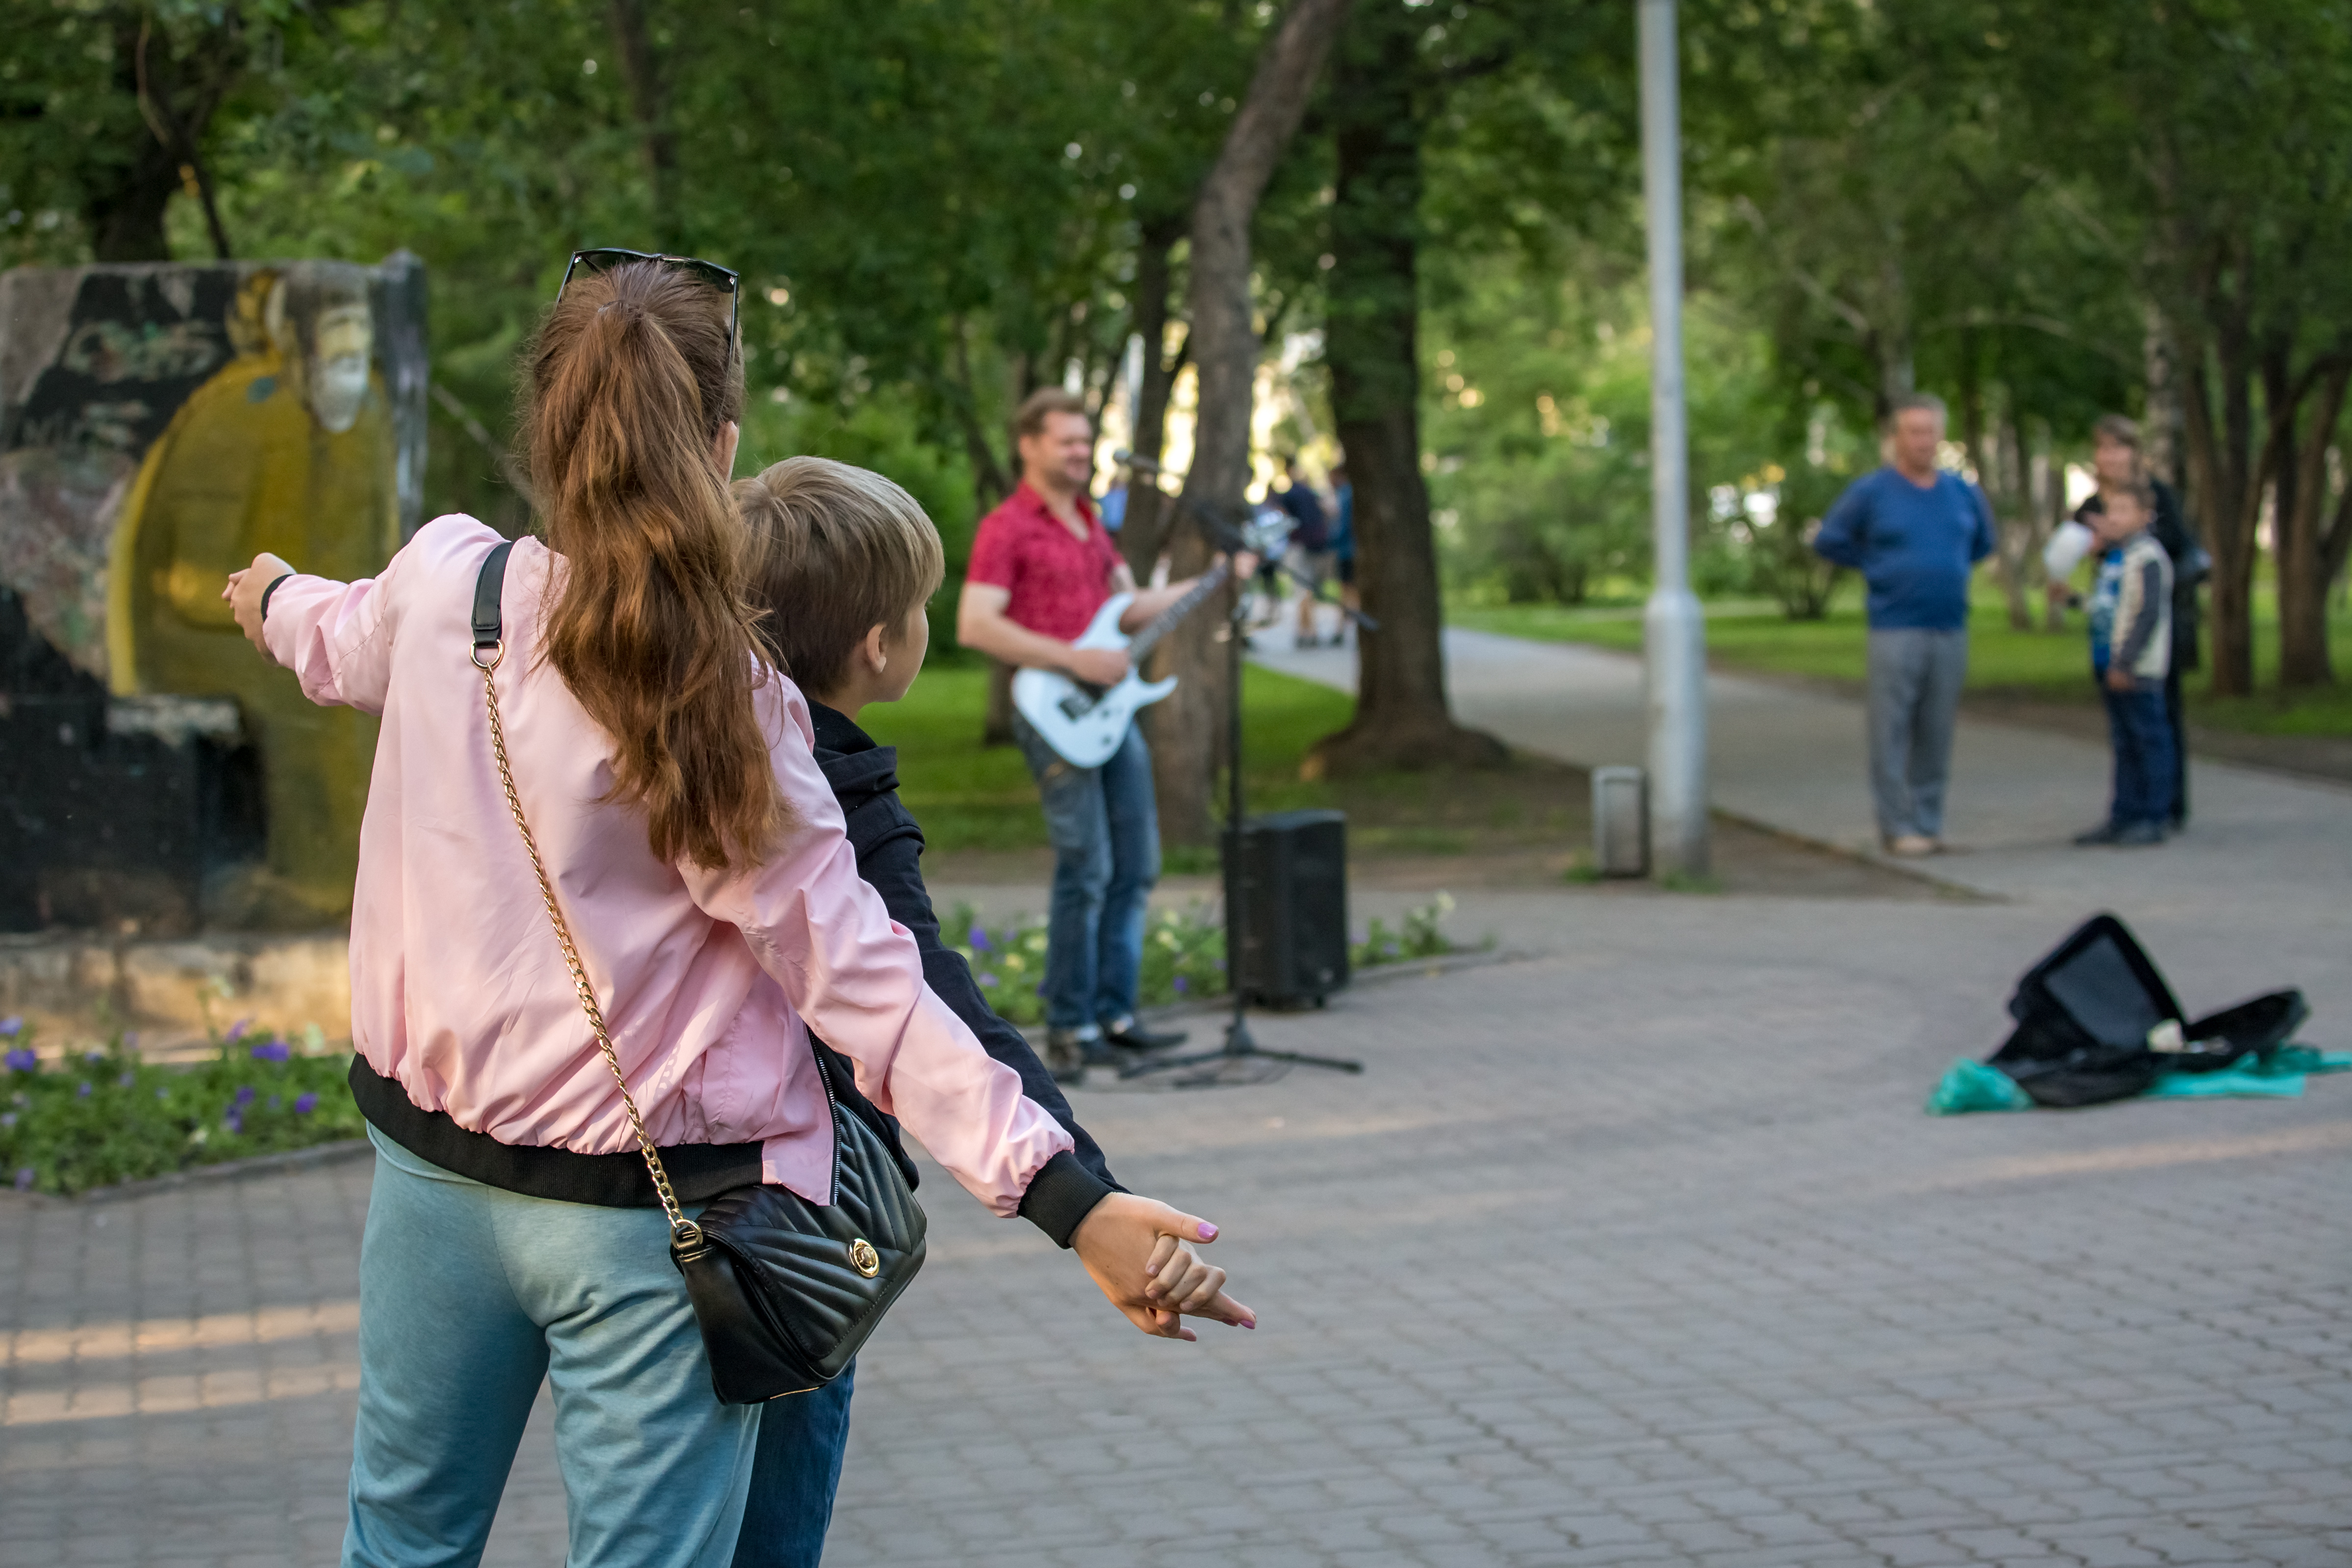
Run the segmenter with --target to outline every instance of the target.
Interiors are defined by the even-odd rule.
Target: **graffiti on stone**
[[[425,390],[422,268],[404,255],[378,267],[317,261],[95,267],[0,273],[0,581],[27,631],[121,705],[175,698],[234,701],[261,768],[273,898],[327,912],[346,902],[374,726],[353,712],[316,710],[246,647],[219,594],[226,574],[268,550],[308,571],[348,580],[373,574],[420,521]]]

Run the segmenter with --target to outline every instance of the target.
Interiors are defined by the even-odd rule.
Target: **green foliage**
[[[1441,891],[1429,902],[1407,910],[1393,931],[1378,917],[1370,921],[1365,938],[1350,944],[1350,963],[1358,969],[1444,956],[1457,949],[1441,930],[1441,920],[1456,906],[1453,897]]]
[[[1047,934],[1045,923],[1024,914],[990,929],[970,905],[958,905],[942,923],[942,941],[967,960],[992,1009],[1016,1026],[1034,1026],[1045,1022],[1041,990],[1045,973]],[[1154,910],[1147,921],[1139,998],[1143,1006],[1159,1006],[1224,993],[1225,948],[1223,922],[1211,920],[1202,905],[1181,910]]]
[[[1638,291],[1629,285],[1601,292],[1496,260],[1457,265],[1448,303],[1431,308],[1423,340],[1433,400],[1426,437],[1434,458],[1431,489],[1449,575],[1458,593],[1503,602],[1580,604],[1647,580],[1651,549],[1649,329]],[[1692,509],[1700,587],[1738,592],[1759,577],[1774,591],[1804,573],[1812,558],[1797,537],[1793,571],[1784,542],[1801,531],[1773,524],[1785,488],[1802,504],[1825,487],[1831,496],[1850,478],[1847,445],[1788,432],[1775,399],[1769,344],[1720,299],[1698,296],[1686,315]]]
[[[1045,1021],[1042,991],[1048,947],[1046,926],[1025,913],[991,929],[970,904],[958,904],[941,922],[941,941],[965,958],[992,1011],[1019,1026],[1037,1026]],[[1225,994],[1227,989],[1224,928],[1211,906],[1196,903],[1182,910],[1155,909],[1148,917],[1139,996],[1143,1006],[1160,1006]],[[1350,943],[1350,963],[1358,969],[1444,956],[1457,950],[1440,927],[1444,917],[1454,908],[1454,900],[1442,891],[1427,903],[1406,911],[1394,931],[1376,917],[1363,939]]]
[[[0,1164],[16,1189],[68,1194],[240,1158],[291,1151],[363,1135],[363,1123],[345,1085],[352,1057],[345,1053],[305,1054],[284,1040],[243,1036],[233,1029],[214,1059],[190,1068],[142,1063],[123,1036],[53,1063],[36,1063],[28,1031],[16,1033],[6,1068],[0,1072]]]

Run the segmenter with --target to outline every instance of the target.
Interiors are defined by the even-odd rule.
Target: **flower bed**
[[[1043,985],[1048,941],[1047,926],[1034,916],[1023,915],[992,929],[982,924],[971,906],[959,904],[942,922],[942,941],[964,956],[992,1008],[1013,1024],[1028,1027],[1044,1023]],[[1139,989],[1140,1005],[1148,1007],[1223,994],[1226,991],[1224,931],[1204,905],[1179,910],[1157,910],[1148,919]],[[1428,903],[1408,911],[1394,930],[1375,919],[1362,940],[1350,942],[1350,962],[1357,970],[1444,955],[1456,950],[1441,930],[1442,918],[1454,907],[1451,897],[1441,892]]]
[[[315,1030],[303,1041],[249,1035],[240,1024],[222,1034],[215,1058],[191,1066],[157,1066],[140,1061],[133,1035],[45,1062],[19,1019],[0,1022],[0,1177],[18,1190],[66,1194],[233,1160],[293,1151],[363,1135],[363,1123],[346,1087],[351,1054],[329,1050]],[[963,905],[943,922],[943,939],[965,956],[992,1006],[1016,1026],[1041,1025],[1047,932],[1044,922],[1026,915],[991,930]],[[1153,912],[1148,922],[1139,993],[1147,1007],[1221,995],[1226,991],[1223,927],[1197,907]],[[1439,925],[1454,901],[1443,893],[1404,915],[1395,930],[1376,919],[1349,952],[1358,970],[1441,956],[1455,950]]]
[[[302,1043],[252,1036],[235,1026],[223,1036],[216,1058],[194,1066],[155,1067],[137,1058],[134,1037],[119,1036],[106,1045],[43,1062],[19,1020],[0,1020],[0,1036],[9,1047],[0,1067],[0,1172],[16,1190],[64,1194],[251,1156],[288,1152],[361,1136],[364,1126],[345,1083],[351,1055],[329,1051],[316,1036]]]

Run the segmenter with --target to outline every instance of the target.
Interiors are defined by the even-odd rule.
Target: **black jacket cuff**
[[[260,617],[265,624],[271,600],[277,591],[293,574],[289,572],[281,574],[273,579],[266,585],[260,604]]]
[[[1065,1151],[1054,1154],[1030,1181],[1019,1205],[1018,1214],[1033,1222],[1060,1247],[1068,1248],[1076,1228],[1097,1204],[1116,1189],[1086,1168],[1071,1152]]]

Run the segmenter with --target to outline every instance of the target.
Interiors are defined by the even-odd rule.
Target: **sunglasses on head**
[[[729,348],[730,363],[740,324],[740,281],[738,272],[698,258],[607,247],[578,250],[572,253],[557,296],[559,302],[575,272],[584,269],[591,275],[602,274],[626,263],[656,261],[690,273],[729,295],[730,301]]]

